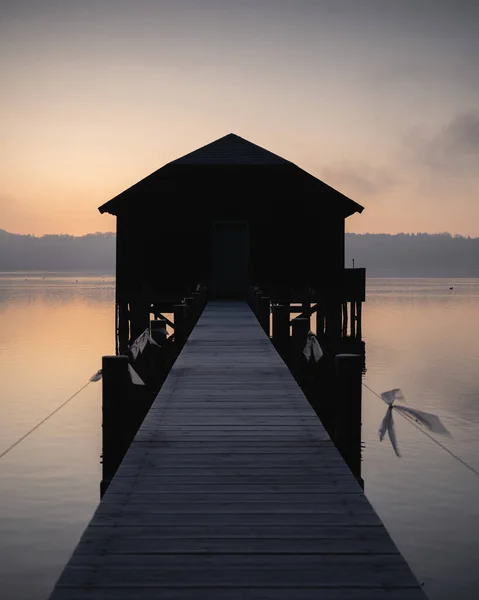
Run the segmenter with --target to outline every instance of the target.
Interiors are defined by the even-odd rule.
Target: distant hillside
[[[447,234],[405,234],[401,233],[396,235],[382,234],[346,234],[346,255],[345,264],[350,268],[354,257],[356,267],[367,267],[367,276],[416,277],[479,277],[479,238],[468,238]]]
[[[104,273],[114,273],[115,267],[116,237],[114,233],[96,233],[78,237],[67,235],[47,235],[40,237],[26,235],[12,234],[0,229],[0,271],[84,271]]]
[[[467,238],[445,234],[346,234],[346,266],[351,268],[354,257],[356,267],[366,267],[369,276],[441,277],[479,277],[479,238]],[[115,273],[115,233],[97,233],[79,237],[67,235],[48,235],[40,237],[25,235],[13,234],[0,230],[0,271],[84,271],[104,273]]]

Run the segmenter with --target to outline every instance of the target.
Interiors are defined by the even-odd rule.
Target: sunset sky
[[[347,220],[349,232],[444,232],[479,237],[479,2],[475,0],[130,0],[0,0],[0,228],[17,233],[68,233],[77,235],[115,229],[114,217],[99,214],[96,207],[166,163],[231,131],[287,158],[365,206],[366,211]]]

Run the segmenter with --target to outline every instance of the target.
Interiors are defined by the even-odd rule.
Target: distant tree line
[[[78,237],[67,235],[47,235],[39,237],[9,233],[0,229],[0,271],[74,271],[95,272],[108,274],[114,273],[115,267],[116,237],[114,233],[96,233]]]
[[[346,234],[346,267],[352,267],[353,258],[356,267],[367,267],[369,276],[468,277],[479,277],[479,238],[453,236],[447,233],[441,234]],[[9,233],[0,229],[0,271],[76,271],[104,273],[115,273],[115,233],[96,233],[78,237],[67,235],[47,235],[39,237]]]
[[[357,267],[366,267],[368,276],[439,277],[479,277],[479,238],[453,236],[449,233],[433,234],[422,233],[414,234],[401,233],[396,235],[384,234],[346,234],[346,267],[352,267],[353,258]]]

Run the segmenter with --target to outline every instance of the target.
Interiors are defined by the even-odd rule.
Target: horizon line
[[[446,231],[436,232],[417,231],[415,232],[399,232],[395,233],[385,232],[364,232],[360,233],[354,232],[345,232],[345,235],[356,235],[360,236],[367,235],[387,235],[392,236],[407,235],[412,236],[423,235],[436,236],[447,235],[453,238],[457,237],[465,239],[479,239],[479,236],[474,236],[463,234],[459,234]],[[46,233],[39,235],[31,233],[21,233],[13,232],[0,228],[0,232],[6,233],[10,235],[34,237],[38,239],[49,236],[67,236],[77,238],[85,237],[89,235],[116,235],[116,231],[100,231],[90,232],[79,235],[64,232],[60,233]]]

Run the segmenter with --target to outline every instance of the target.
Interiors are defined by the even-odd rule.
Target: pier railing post
[[[316,335],[320,340],[324,336],[324,332],[325,322],[324,315],[322,307],[319,307],[316,313]]]
[[[356,326],[356,336],[360,341],[362,338],[362,303],[363,302],[359,301],[356,304],[356,317],[357,321]]]
[[[161,319],[151,320],[150,323],[150,327],[151,335],[154,341],[161,346],[163,345],[166,340],[167,336],[167,328],[166,319]]]
[[[358,354],[337,354],[335,360],[337,383],[337,407],[334,440],[336,445],[355,477],[362,485],[361,472],[361,431],[362,409],[362,357]]]
[[[148,382],[152,386],[154,393],[158,392],[166,377],[170,367],[170,359],[168,351],[170,345],[167,342],[167,321],[161,318],[150,322],[150,329],[152,338],[159,346],[152,345],[147,348],[147,356],[149,357],[148,372]]]
[[[193,316],[192,314],[193,323],[193,327],[195,326],[200,316],[202,311],[201,302],[201,293],[198,291],[192,293],[191,296],[193,299],[192,308]]]
[[[129,392],[131,383],[128,368],[128,357],[124,355],[117,356],[103,356],[102,361],[102,441],[103,451],[102,466],[103,470],[102,493],[106,490],[120,463],[129,445],[128,437],[126,418]]]
[[[258,313],[258,320],[261,326],[269,338],[270,332],[270,303],[271,305],[270,297],[261,295],[259,298]]]
[[[343,340],[347,337],[348,329],[348,312],[347,303],[343,301],[342,306],[342,330],[341,335]]]
[[[201,311],[203,311],[206,306],[208,298],[208,291],[206,287],[204,286],[200,286],[199,290],[200,296],[200,301]]]
[[[254,311],[254,303],[255,293],[253,285],[248,288],[247,295],[247,302],[253,313]]]
[[[195,321],[195,316],[194,297],[184,297],[184,303],[186,307],[186,338],[189,336],[194,327]]]
[[[351,300],[350,305],[350,332],[351,338],[355,338],[356,336],[356,302]]]
[[[326,328],[326,335],[335,352],[337,352],[340,346],[342,325],[342,308],[341,303],[330,302],[325,306]]]
[[[291,371],[298,381],[298,383],[301,383],[303,373],[302,372],[306,363],[303,351],[305,347],[309,330],[310,320],[309,318],[301,317],[297,317],[291,321],[292,328],[291,361]]]
[[[272,304],[272,335],[273,343],[277,351],[286,363],[289,361],[290,351],[290,325],[289,304]]]
[[[145,329],[149,327],[150,315],[150,303],[141,298],[130,302],[130,331],[131,341],[135,340]]]
[[[262,291],[258,289],[256,289],[254,293],[254,307],[253,311],[258,319],[260,312],[260,300],[262,295]]]
[[[174,328],[175,344],[177,355],[180,352],[186,340],[187,336],[187,308],[185,304],[174,305]]]

